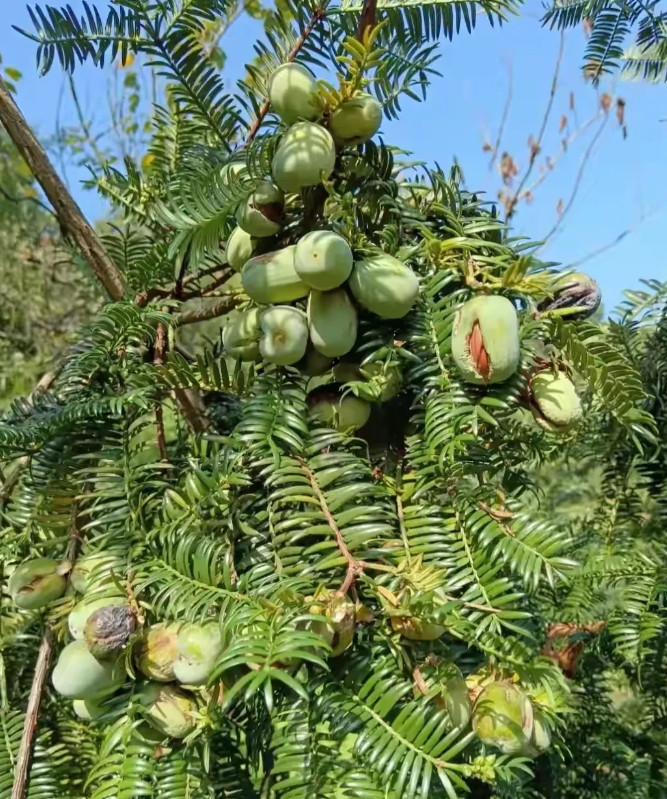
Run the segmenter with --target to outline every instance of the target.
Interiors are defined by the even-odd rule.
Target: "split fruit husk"
[[[268,82],[269,103],[271,110],[280,116],[283,122],[290,125],[301,119],[308,120],[316,119],[320,112],[321,105],[318,98],[318,88],[316,80],[310,71],[300,64],[292,62],[283,64],[276,69],[271,75]]]
[[[283,224],[284,208],[284,196],[282,191],[269,181],[262,181],[245,203],[241,205],[237,211],[236,220],[240,228],[252,237],[261,238],[274,235],[279,232]]]
[[[83,640],[85,635],[85,627],[88,620],[95,612],[103,608],[114,606],[121,606],[126,604],[126,598],[118,594],[110,594],[96,598],[91,597],[89,598],[84,597],[80,602],[76,604],[68,616],[68,626],[71,636],[76,640]]]
[[[308,324],[310,338],[314,347],[320,354],[332,358],[343,356],[353,349],[356,341],[358,326],[358,314],[344,287],[330,291],[324,292],[312,290],[309,295],[307,308]]]
[[[353,295],[360,305],[384,319],[396,319],[404,317],[412,308],[418,295],[419,283],[417,276],[406,264],[391,256],[384,254],[379,254],[355,262],[349,283]]]
[[[307,296],[309,292],[309,287],[301,281],[295,269],[294,260],[296,246],[292,245],[277,251],[271,252],[256,256],[247,261],[243,267],[241,277],[244,290],[251,299],[260,304],[270,304],[291,302]]]
[[[258,359],[260,354],[259,347],[259,340],[261,336],[260,318],[261,310],[256,307],[249,310],[231,314],[223,330],[222,336],[223,348],[231,357],[244,361],[253,361]]]
[[[487,685],[478,697],[475,703],[472,720],[473,728],[479,739],[484,743],[494,747],[506,754],[518,754],[525,750],[531,739],[534,723],[534,715],[531,702],[521,689],[514,684],[502,681],[496,681]]]
[[[160,733],[167,737],[181,739],[188,735],[196,727],[195,715],[198,709],[195,700],[175,686],[152,683],[147,685],[141,693],[140,699],[145,708],[144,717],[149,724]]]
[[[344,145],[357,145],[367,141],[376,133],[382,123],[382,106],[376,98],[368,94],[362,93],[343,103],[331,116],[329,123],[329,127],[335,142]]]
[[[321,291],[329,291],[342,285],[350,276],[353,266],[353,255],[348,243],[343,237],[333,231],[323,230],[317,230],[308,233],[300,239],[296,246],[294,263],[296,271],[303,282],[313,289]]]
[[[266,361],[274,364],[286,366],[295,364],[304,357],[308,343],[308,324],[306,315],[299,309],[289,306],[276,305],[263,311],[260,316],[261,336],[259,346],[261,357]]]
[[[42,608],[63,596],[67,587],[67,578],[59,573],[59,563],[53,559],[40,558],[24,562],[17,566],[8,581],[9,592],[15,605],[21,609],[34,610]]]
[[[84,639],[90,653],[98,659],[107,659],[119,655],[128,642],[136,627],[136,616],[133,610],[126,604],[120,604],[106,606],[94,611],[87,619],[84,630]]]
[[[532,379],[530,385],[532,397],[532,409],[534,417],[540,426],[551,432],[567,432],[580,421],[583,415],[582,405],[573,382],[562,372],[555,373],[550,370],[544,370],[535,375]]]
[[[451,342],[453,358],[463,379],[473,384],[491,384],[503,382],[517,371],[520,360],[520,346],[518,317],[515,307],[507,298],[497,295],[479,295],[468,301],[458,309],[453,325]]]
[[[56,691],[63,696],[73,699],[93,699],[105,696],[113,692],[123,683],[125,675],[122,665],[118,662],[98,661],[88,650],[84,641],[76,640],[67,645],[61,652],[52,673],[52,683]]]
[[[276,184],[285,192],[296,193],[305,187],[318,185],[330,177],[334,169],[336,157],[335,145],[330,133],[324,127],[308,122],[296,122],[283,136],[272,161],[272,177]]]
[[[146,677],[159,682],[169,682],[175,679],[174,670],[174,664],[178,656],[178,638],[179,624],[155,624],[144,631],[136,650],[136,660],[138,668]]]
[[[589,318],[595,314],[601,304],[601,291],[596,281],[586,274],[574,272],[561,277],[557,284],[554,295],[542,301],[537,308],[542,313],[556,311],[568,321],[577,321]]]

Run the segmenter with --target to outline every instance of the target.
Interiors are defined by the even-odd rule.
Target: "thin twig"
[[[363,573],[365,563],[355,558],[349,550],[338,526],[329,508],[324,495],[312,471],[308,466],[303,458],[297,457],[299,463],[307,477],[320,506],[322,512],[328,525],[334,534],[337,546],[347,563],[347,569],[345,578],[340,588],[334,594],[342,597],[346,595],[359,575]]]
[[[219,317],[230,311],[240,302],[241,297],[235,294],[222,298],[216,302],[204,307],[187,310],[177,316],[174,323],[181,326],[200,322]]]
[[[57,219],[56,215],[51,208],[50,208],[41,200],[37,197],[26,196],[20,197],[14,197],[2,187],[0,187],[0,194],[6,199],[11,202],[18,204],[22,202],[31,202],[36,204],[46,212]]]
[[[285,63],[292,62],[300,52],[306,41],[317,25],[325,16],[328,3],[324,3],[315,10],[309,22],[303,32],[286,58]],[[246,140],[243,146],[246,147],[251,143],[257,134],[265,117],[269,110],[270,106],[268,99],[261,107],[255,120],[250,129]]]
[[[71,97],[72,97],[80,126],[98,164],[102,168],[106,165],[107,159],[98,146],[91,132],[90,127],[84,115],[72,75],[68,74],[68,80]]]
[[[489,170],[493,167],[497,158],[512,102],[513,98],[513,71],[512,62],[508,61],[507,65],[508,75],[508,87],[507,94],[496,139],[493,148],[490,162],[489,163]]]
[[[564,47],[564,32],[561,31],[560,38],[559,48],[552,78],[551,87],[549,97],[542,122],[537,139],[531,147],[531,152],[528,166],[520,181],[518,186],[508,205],[508,209],[506,215],[506,221],[510,220],[514,213],[522,192],[531,174],[538,155],[540,151],[542,142],[547,125],[550,118],[557,88]]]
[[[0,119],[7,132],[34,175],[54,209],[62,226],[76,244],[111,298],[117,301],[123,297],[125,289],[123,275],[106,252],[98,235],[85,218],[81,210],[72,197],[51,163],[45,151],[33,133],[28,123],[13,99],[5,82],[0,77]]]

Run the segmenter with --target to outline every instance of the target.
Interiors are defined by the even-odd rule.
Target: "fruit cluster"
[[[323,120],[318,95],[318,83],[309,71],[297,63],[286,63],[273,72],[268,85],[270,106],[288,128],[281,138],[272,163],[272,181],[262,181],[247,201],[236,210],[237,226],[228,239],[226,255],[230,266],[241,273],[242,287],[254,306],[231,315],[223,333],[223,346],[230,356],[243,360],[262,360],[267,363],[298,368],[310,376],[324,374],[336,360],[351,353],[356,345],[360,313],[371,313],[383,319],[400,319],[409,312],[417,298],[420,283],[410,267],[398,259],[380,251],[356,257],[346,239],[333,229],[312,230],[287,246],[254,255],[257,240],[277,235],[283,227],[285,195],[327,181],[336,166],[337,148],[364,143],[378,130],[382,116],[382,106],[371,95],[360,93],[349,98]],[[359,428],[371,413],[366,399],[319,391],[311,403],[322,419],[346,430]],[[357,371],[357,380],[366,380],[364,373]]]

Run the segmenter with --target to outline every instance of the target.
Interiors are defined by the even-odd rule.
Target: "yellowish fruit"
[[[301,280],[295,270],[294,262],[295,246],[293,245],[280,250],[256,256],[247,261],[242,270],[241,275],[244,290],[248,296],[256,302],[262,304],[270,304],[290,302],[307,296],[309,289]]]
[[[573,382],[562,372],[555,374],[549,370],[540,372],[532,378],[530,386],[533,402],[533,413],[538,424],[552,432],[566,432],[582,419],[583,411],[581,402]]]
[[[260,315],[260,309],[254,308],[247,311],[237,313],[230,316],[223,330],[222,338],[224,350],[232,357],[245,361],[251,361],[259,359],[259,341],[261,334],[259,319]]]
[[[211,673],[218,657],[222,651],[222,640],[220,630],[216,623],[202,624],[188,624],[181,629],[178,636],[178,657],[174,665],[174,673],[177,680],[182,684],[195,685],[205,684]]]
[[[226,255],[229,266],[236,272],[240,272],[243,266],[252,256],[254,249],[254,241],[251,235],[244,230],[238,225],[229,237],[226,247]]]
[[[310,122],[298,122],[287,131],[282,138],[273,159],[272,168],[272,175],[275,182],[283,191],[294,193],[305,187],[317,185],[329,178],[334,169],[336,156],[335,145],[330,133],[325,128]]]
[[[259,346],[261,355],[264,360],[274,364],[286,366],[297,363],[305,354],[308,342],[308,328],[306,315],[300,310],[294,307],[276,305],[262,312],[260,316],[260,325],[262,333]]]
[[[285,123],[289,125],[300,119],[313,120],[320,114],[320,104],[317,97],[318,89],[316,80],[310,71],[305,67],[297,63],[292,62],[281,65],[271,75],[268,82],[269,103],[271,110],[278,114]]]
[[[358,319],[357,312],[344,288],[340,288],[331,291],[323,292],[312,290],[309,295],[307,308],[309,332],[314,348],[322,355],[333,358],[342,356],[349,352],[355,345],[357,335]]]
[[[359,94],[341,105],[332,115],[329,121],[329,128],[335,141],[344,145],[357,145],[370,139],[378,130],[382,121],[382,107],[376,98],[368,94]]]
[[[517,754],[523,751],[530,742],[533,731],[534,714],[531,702],[521,689],[511,683],[496,681],[487,685],[476,700],[473,712],[473,728],[481,741],[497,748],[505,754]]]
[[[179,625],[156,624],[144,631],[143,635],[136,652],[138,669],[148,678],[161,682],[171,682],[175,677],[173,668],[178,655],[177,641],[179,630]]]
[[[194,729],[197,704],[192,698],[174,686],[157,684],[153,683],[145,687],[140,695],[140,699],[145,708],[144,716],[150,725],[165,736],[178,739],[183,738]]]
[[[336,232],[325,230],[317,230],[308,233],[300,239],[296,246],[295,257],[295,269],[302,281],[312,288],[321,291],[329,291],[342,285],[350,276],[353,265],[353,257],[352,252],[346,240]]]
[[[419,282],[417,277],[408,266],[394,257],[384,254],[379,254],[355,262],[349,282],[350,289],[355,298],[363,307],[382,318],[395,319],[404,317],[414,305],[419,291]]]

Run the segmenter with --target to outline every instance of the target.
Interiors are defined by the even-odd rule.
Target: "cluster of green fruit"
[[[519,323],[516,307],[508,298],[497,295],[479,294],[459,307],[454,320],[451,339],[452,355],[458,370],[464,380],[477,385],[486,385],[504,382],[517,372],[521,361]],[[563,369],[541,368],[531,375],[529,382],[529,406],[537,423],[550,432],[567,432],[582,418],[583,412],[581,402],[573,382]],[[593,314],[599,306],[600,294],[597,285],[586,275],[566,275],[553,297],[541,304],[540,311],[572,310],[569,319],[583,319]]]
[[[263,181],[236,214],[237,227],[229,237],[226,253],[228,264],[240,274],[244,292],[255,305],[249,309],[232,314],[223,332],[223,345],[229,356],[248,361],[261,359],[266,363],[295,367],[311,376],[326,373],[336,360],[355,349],[360,312],[369,312],[383,319],[400,319],[410,311],[418,295],[419,281],[408,265],[382,251],[356,258],[346,238],[333,230],[321,229],[308,232],[289,246],[253,256],[258,240],[277,235],[283,227],[285,194],[322,183],[333,173],[337,146],[355,145],[370,139],[380,126],[383,108],[371,95],[359,94],[346,100],[320,124],[314,121],[321,116],[317,82],[307,69],[293,62],[278,67],[269,80],[269,105],[289,127],[281,138],[272,163],[272,181]],[[319,393],[313,403],[323,416],[346,429],[355,428],[371,413],[364,399]],[[227,170],[245,169],[242,165],[228,165]]]
[[[97,553],[80,559],[69,574],[69,583],[73,590],[84,595],[68,615],[68,629],[73,640],[62,649],[52,672],[52,684],[59,694],[73,700],[73,711],[84,720],[97,719],[106,712],[104,701],[121,687],[134,668],[146,679],[138,687],[136,694],[144,720],[144,735],[155,740],[161,737],[183,738],[195,728],[199,704],[195,693],[206,683],[223,648],[218,624],[155,624],[139,630],[137,610],[119,590],[111,577],[119,564],[113,555]],[[23,562],[14,571],[9,581],[9,591],[16,606],[26,609],[39,609],[62,597],[68,588],[68,566],[46,558]]]

